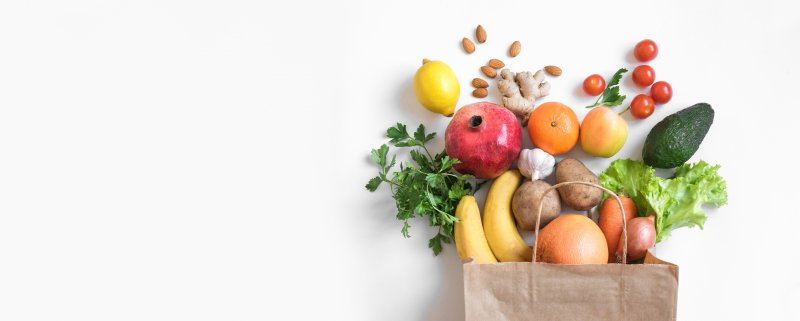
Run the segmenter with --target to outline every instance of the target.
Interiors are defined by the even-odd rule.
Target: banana
[[[487,242],[482,225],[478,204],[473,196],[463,196],[456,209],[455,216],[460,220],[454,224],[454,236],[457,252],[462,262],[468,258],[472,258],[475,263],[496,263],[497,261]]]
[[[486,237],[492,251],[498,260],[502,262],[530,262],[532,258],[532,249],[526,244],[517,230],[511,208],[511,204],[514,193],[522,181],[522,177],[518,170],[509,170],[494,180],[488,192],[484,206],[484,229]]]

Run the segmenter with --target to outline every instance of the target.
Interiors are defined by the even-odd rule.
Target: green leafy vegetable
[[[636,204],[640,216],[645,216],[656,213],[656,221],[657,243],[669,237],[671,231],[677,228],[698,226],[702,229],[707,218],[701,206],[707,204],[719,207],[727,203],[726,181],[718,174],[719,165],[712,166],[702,160],[695,164],[684,164],[677,168],[674,176],[667,179],[655,176],[655,170],[643,162],[626,159],[620,159],[614,161],[599,177],[600,183],[605,187],[619,193],[626,193]]]
[[[606,88],[593,105],[588,106],[585,108],[591,108],[596,107],[602,105],[608,106],[608,107],[621,105],[627,97],[619,94],[619,83],[621,79],[623,74],[629,70],[624,68],[620,68],[612,77],[611,81],[609,81]]]
[[[448,157],[444,151],[433,156],[425,145],[436,137],[435,133],[426,134],[424,126],[420,125],[412,136],[408,132],[404,124],[398,123],[386,131],[387,136],[395,147],[413,147],[409,152],[412,161],[399,165],[399,170],[389,174],[396,162],[396,155],[392,156],[391,161],[387,162],[389,147],[385,144],[378,148],[372,150],[372,161],[380,167],[380,173],[366,184],[366,189],[373,193],[383,183],[387,183],[390,187],[397,209],[396,218],[404,223],[401,232],[404,237],[409,238],[409,219],[415,217],[427,217],[431,226],[438,227],[438,233],[429,240],[429,246],[437,256],[442,250],[442,243],[450,244],[454,234],[454,223],[459,221],[454,215],[457,204],[463,196],[476,192],[485,181],[474,185],[469,182],[474,176],[457,174],[451,168],[460,161]]]

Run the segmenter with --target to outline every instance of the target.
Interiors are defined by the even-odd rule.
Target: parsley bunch
[[[591,108],[596,107],[602,105],[608,106],[608,107],[621,105],[626,98],[626,95],[619,95],[619,83],[621,79],[623,74],[629,70],[624,68],[620,68],[612,77],[606,88],[593,105],[588,106],[585,108]]]
[[[408,221],[415,216],[428,218],[430,226],[438,227],[437,234],[429,240],[428,246],[433,250],[434,256],[442,252],[442,243],[450,244],[454,233],[454,223],[458,221],[454,214],[458,203],[463,196],[476,192],[485,181],[474,186],[468,181],[475,178],[471,175],[459,175],[452,170],[453,165],[460,163],[457,159],[449,158],[444,150],[433,156],[425,145],[436,137],[436,133],[426,134],[424,126],[420,125],[411,137],[404,124],[398,123],[386,131],[391,144],[397,147],[412,147],[409,151],[412,161],[399,165],[399,171],[394,171],[389,177],[389,172],[396,163],[396,153],[387,163],[389,146],[385,144],[371,151],[373,160],[380,168],[380,173],[366,184],[366,189],[373,193],[383,183],[387,183],[390,187],[397,209],[396,218],[404,223],[401,232],[404,237],[410,237],[409,230],[410,226]]]

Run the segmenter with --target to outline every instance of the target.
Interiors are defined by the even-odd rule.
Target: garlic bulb
[[[537,148],[532,150],[528,149],[523,149],[520,153],[518,161],[518,167],[521,174],[534,180],[542,179],[550,175],[553,171],[555,160],[553,156],[542,150]]]

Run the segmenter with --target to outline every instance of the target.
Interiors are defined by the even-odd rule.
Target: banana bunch
[[[454,225],[455,241],[458,254],[462,261],[471,258],[477,263],[514,262],[530,262],[532,258],[532,249],[526,244],[517,230],[511,208],[511,202],[515,191],[522,181],[522,177],[518,170],[509,170],[494,180],[489,190],[484,207],[483,225],[477,203],[473,196],[466,196],[461,199],[456,210],[456,217],[461,220]]]

